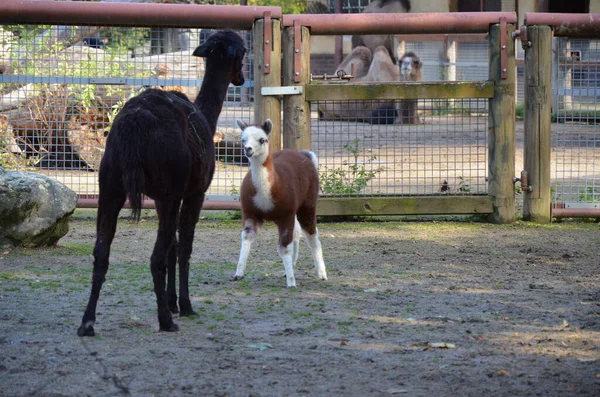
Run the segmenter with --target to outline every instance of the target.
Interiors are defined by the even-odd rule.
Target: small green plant
[[[600,188],[596,188],[592,186],[589,186],[583,189],[580,189],[579,199],[584,202],[589,203],[599,202],[600,200]]]
[[[230,190],[229,192],[231,196],[237,196],[239,195],[239,191],[237,186],[235,185],[233,181],[231,181]]]
[[[348,168],[337,168],[329,169],[325,166],[326,172],[320,175],[321,187],[322,192],[326,194],[339,195],[355,195],[363,191],[371,180],[384,170],[384,167],[379,167],[374,169],[368,170],[365,164],[369,164],[374,160],[376,160],[376,156],[369,156],[364,164],[359,164],[359,139],[355,138],[352,142],[343,146],[353,157],[353,160],[349,165],[347,161],[342,162]]]

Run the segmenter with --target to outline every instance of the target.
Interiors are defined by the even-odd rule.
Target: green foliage
[[[600,188],[591,186],[588,186],[588,187],[580,189],[580,192],[579,199],[583,201],[583,202],[590,203],[600,202]]]
[[[353,162],[348,165],[348,161],[344,161],[345,168],[338,168],[328,169],[325,167],[326,171],[320,175],[321,189],[325,194],[340,195],[355,195],[363,191],[371,180],[376,177],[378,173],[382,172],[384,168],[367,169],[365,164],[359,164],[358,160],[359,156],[359,139],[356,138],[350,143],[343,146],[353,157]],[[376,159],[376,156],[370,156],[365,163],[369,164]]]
[[[305,12],[307,8],[307,0],[249,0],[247,5],[258,6],[277,6],[281,7],[284,14],[301,14]]]
[[[522,121],[523,119],[524,121],[524,104],[520,104],[516,106],[516,120]]]

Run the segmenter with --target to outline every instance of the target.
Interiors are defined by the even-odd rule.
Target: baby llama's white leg
[[[241,248],[236,272],[232,280],[241,280],[244,276],[247,262],[251,247],[256,237],[256,231],[254,227],[247,225],[245,226],[241,234]]]
[[[323,280],[327,280],[327,274],[326,269],[323,258],[322,250],[322,246],[319,237],[318,229],[315,229],[315,234],[311,235],[302,228],[302,233],[306,239],[308,247],[311,251],[313,257],[315,269],[316,269],[318,278]]]
[[[301,227],[297,219],[296,217],[293,235],[293,267],[295,267],[298,259],[299,253],[299,242],[302,234],[301,231]]]
[[[287,287],[296,287],[295,277],[294,276],[293,263],[294,257],[293,259],[294,254],[293,250],[294,241],[287,246],[282,246],[281,244],[278,248],[278,253],[283,261],[286,277]]]

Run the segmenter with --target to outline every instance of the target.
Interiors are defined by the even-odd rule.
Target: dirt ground
[[[78,210],[68,233],[57,248],[36,250],[2,248],[0,258],[0,395],[5,396],[270,396],[507,396],[538,395],[543,396],[600,395],[600,230],[597,223],[570,222],[540,225],[518,222],[513,225],[495,225],[466,221],[427,221],[320,222],[320,231],[330,280],[318,281],[306,245],[302,245],[296,271],[297,289],[286,289],[283,267],[276,253],[276,229],[268,224],[253,247],[245,280],[232,282],[239,250],[240,224],[231,214],[206,213],[197,228],[190,287],[196,318],[175,318],[181,329],[178,333],[159,332],[148,262],[156,234],[156,220],[150,216],[139,224],[120,222],[111,257],[111,267],[99,301],[96,337],[82,339],[75,334],[89,294],[95,213]]]

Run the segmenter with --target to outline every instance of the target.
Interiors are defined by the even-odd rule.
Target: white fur
[[[406,57],[402,59],[401,70],[401,74],[407,81],[410,77],[411,72],[412,74],[412,66],[413,58],[411,57]]]
[[[236,272],[233,279],[237,280],[242,279],[244,276],[248,257],[253,243],[256,237],[257,232],[254,228],[254,226],[251,222],[247,222],[244,226],[241,235],[241,248]]]
[[[308,154],[309,154],[310,157],[316,169],[318,170],[319,166],[318,161],[318,159],[315,153],[311,151],[305,150],[301,151]]]
[[[272,210],[274,206],[271,189],[271,183],[269,179],[269,171],[263,165],[269,154],[269,146],[268,135],[260,128],[253,126],[249,126],[242,131],[242,142],[248,158],[250,162],[252,181],[257,193],[253,198],[253,202],[260,210],[268,212]],[[248,151],[251,151],[251,156],[248,156]],[[263,138],[263,143],[259,142]]]

